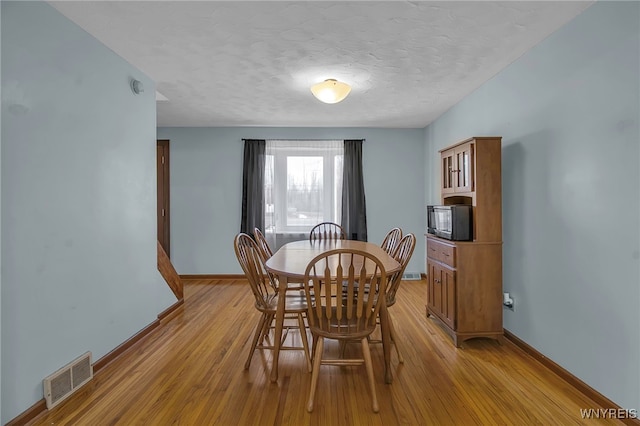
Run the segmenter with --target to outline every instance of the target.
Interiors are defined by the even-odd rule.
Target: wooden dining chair
[[[268,243],[263,233],[256,227],[254,230],[254,238],[262,254],[265,261],[269,259],[274,254]],[[295,290],[303,290],[304,287],[301,281],[296,282],[289,280],[287,287],[288,291]],[[268,272],[271,278],[273,283],[277,286],[279,283],[278,277],[270,272]]]
[[[399,270],[390,275],[385,296],[391,342],[394,346],[400,363],[405,363],[399,348],[396,330],[390,314],[389,308],[395,304],[396,300],[396,294],[402,279],[403,274],[415,248],[416,242],[416,238],[413,233],[409,233],[400,240],[392,256],[402,266]]]
[[[306,358],[307,368],[311,372],[311,362],[304,318],[308,308],[305,296],[300,294],[286,297],[285,307],[279,306],[278,286],[271,282],[271,278],[265,269],[263,256],[258,245],[251,236],[245,233],[240,233],[235,237],[234,242],[235,253],[249,283],[255,299],[255,307],[261,314],[252,342],[250,351],[244,366],[245,370],[249,368],[255,349],[268,349],[273,350],[273,345],[268,343],[268,337],[278,309],[284,309],[285,320],[297,319],[297,325],[285,327],[281,341],[285,340],[289,330],[295,328],[299,330],[302,343],[302,347],[294,346],[281,346],[280,350],[303,350]]]
[[[273,252],[266,239],[264,235],[257,226],[254,230],[254,238],[260,250],[263,255],[265,261],[269,259],[273,254]]]
[[[382,262],[372,254],[362,251],[342,248],[325,251],[310,261],[305,271],[304,285],[308,308],[307,319],[310,330],[313,336],[313,368],[307,408],[309,412],[313,411],[315,394],[321,365],[365,365],[371,394],[373,411],[378,413],[379,409],[376,393],[372,362],[367,338],[376,328],[376,320],[384,297],[366,297],[365,288],[369,287],[369,292],[384,294],[387,281],[386,273]],[[362,358],[349,359],[341,358],[324,358],[324,339],[334,339],[340,342],[357,339],[361,342]]]
[[[390,255],[392,255],[396,248],[403,235],[402,228],[396,227],[390,230],[386,235],[381,244],[381,247]]]
[[[314,226],[311,230],[309,234],[309,240],[313,242],[314,241],[327,240],[342,240],[346,239],[346,234],[343,228],[338,224],[331,222],[323,222]]]
[[[404,359],[398,343],[397,334],[390,314],[388,308],[395,304],[396,298],[396,293],[399,287],[403,274],[415,248],[416,242],[416,236],[411,233],[404,236],[398,243],[394,251],[390,255],[401,265],[400,269],[388,276],[388,282],[385,297],[386,302],[388,323],[390,338],[390,343],[394,346],[399,362],[404,364]],[[374,339],[369,337],[369,344],[383,343],[381,339]],[[344,354],[345,349],[343,345],[340,352]],[[380,315],[377,320],[380,325]],[[368,294],[368,288],[364,289]]]

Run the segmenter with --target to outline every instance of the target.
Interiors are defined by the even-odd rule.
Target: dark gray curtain
[[[265,140],[244,139],[244,146],[243,173],[243,184],[242,207],[241,227],[240,231],[252,235],[256,226],[264,233],[264,182],[265,160]]]
[[[362,167],[362,152],[363,140],[344,140],[344,149],[343,181],[342,198],[342,214],[341,225],[345,230],[348,239],[354,240],[367,241],[366,205]]]

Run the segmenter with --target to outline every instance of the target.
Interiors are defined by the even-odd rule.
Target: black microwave
[[[427,206],[427,232],[445,239],[457,241],[470,241],[473,239],[472,216],[472,206],[459,204],[455,205],[433,205]]]

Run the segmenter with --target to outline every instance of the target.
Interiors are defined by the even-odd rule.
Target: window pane
[[[266,155],[265,158],[264,192],[265,206],[265,227],[264,232],[273,232],[275,228],[275,221],[274,190],[274,155]]]
[[[462,157],[463,166],[462,167],[462,178],[463,184],[458,186],[468,186],[469,180],[470,169],[469,166],[469,156],[467,152],[463,152]]]
[[[324,194],[323,189],[323,157],[318,156],[314,157],[310,156],[287,156],[287,197],[286,226],[312,226],[322,221],[323,215]]]
[[[341,218],[342,187],[343,175],[343,163],[344,155],[334,155],[334,182],[333,195],[334,199],[333,210],[333,216],[330,220],[340,224]]]

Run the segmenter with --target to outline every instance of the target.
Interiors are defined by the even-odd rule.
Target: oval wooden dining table
[[[400,269],[401,265],[379,246],[375,243],[351,240],[333,240],[313,241],[306,240],[287,243],[275,252],[266,262],[266,269],[278,277],[279,293],[279,307],[285,306],[286,289],[289,282],[299,283],[303,281],[306,268],[310,261],[324,252],[333,249],[344,248],[364,251],[373,255],[380,259],[388,276]],[[385,383],[392,383],[392,375],[390,365],[390,332],[387,317],[386,303],[382,303],[379,313],[385,366]],[[276,313],[273,360],[272,368],[270,377],[272,382],[278,381],[278,363],[284,319],[284,311],[280,308]]]

